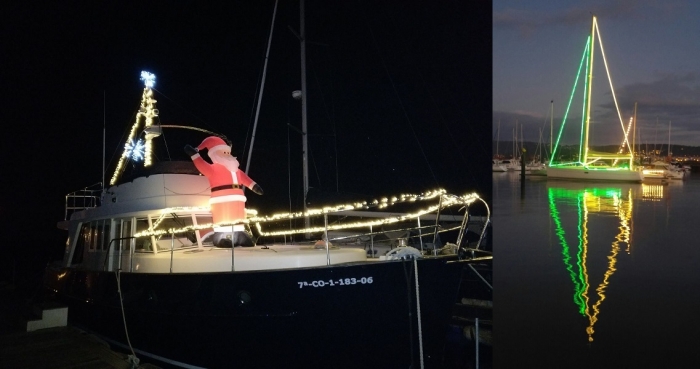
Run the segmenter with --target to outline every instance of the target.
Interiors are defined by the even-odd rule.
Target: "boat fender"
[[[386,260],[399,260],[414,259],[421,258],[422,256],[421,252],[417,249],[413,247],[407,246],[399,246],[387,252],[385,256]]]

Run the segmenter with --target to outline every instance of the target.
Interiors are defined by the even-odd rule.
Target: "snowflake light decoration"
[[[140,139],[135,142],[130,141],[125,144],[125,149],[124,156],[129,157],[135,161],[140,161],[144,159],[145,147],[144,140]]]
[[[155,85],[155,75],[152,73],[146,71],[142,71],[141,74],[141,78],[139,79],[143,80],[146,87],[151,88]]]

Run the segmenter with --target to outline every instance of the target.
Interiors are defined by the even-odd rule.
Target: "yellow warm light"
[[[129,151],[127,148],[128,143],[134,142],[142,119],[144,122],[144,129],[150,127],[153,123],[154,118],[158,116],[158,112],[155,108],[156,101],[153,97],[153,92],[150,87],[145,87],[143,92],[139,111],[137,112],[135,121],[131,129],[125,145],[124,150],[115,169],[115,171],[110,181],[110,185],[114,185],[117,181],[123,169],[125,164],[129,159]],[[152,137],[149,135],[145,135],[144,158],[144,166],[148,166],[152,165]]]
[[[242,224],[247,224],[250,222],[247,220],[240,220],[236,222],[209,223],[196,225],[179,228],[172,228],[160,230],[148,230],[141,232],[135,233],[134,236],[136,238],[144,237],[157,236],[169,234],[176,234],[183,233],[191,231],[207,229],[237,225]]]
[[[329,206],[317,209],[310,209],[306,212],[284,213],[274,214],[270,216],[257,216],[257,211],[250,209],[246,209],[247,213],[251,216],[247,219],[235,222],[213,223],[194,225],[178,228],[173,228],[158,230],[152,229],[134,234],[135,238],[155,236],[228,226],[239,224],[247,224],[254,223],[261,236],[272,236],[319,232],[326,230],[334,230],[365,227],[389,224],[417,218],[425,214],[436,212],[437,210],[456,205],[468,205],[481,198],[475,193],[460,196],[452,195],[447,195],[445,190],[431,191],[421,195],[403,195],[392,198],[391,205],[403,202],[425,201],[441,197],[440,204],[430,206],[417,212],[395,217],[350,223],[330,225],[326,227],[313,227],[293,230],[266,232],[262,230],[262,223],[301,218],[313,215],[317,216],[368,207],[364,201],[352,204],[345,204],[334,206]],[[210,208],[200,207],[175,207],[162,210],[161,214],[183,212],[208,211]],[[388,207],[390,199],[386,198],[387,203],[379,208]]]

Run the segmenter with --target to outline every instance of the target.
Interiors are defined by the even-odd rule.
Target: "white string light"
[[[445,190],[431,191],[421,195],[413,195],[407,194],[396,197],[375,200],[369,203],[382,208],[406,202],[427,201],[442,198],[440,205],[433,205],[413,213],[404,214],[400,216],[341,224],[336,224],[325,227],[312,227],[299,229],[276,231],[264,231],[262,225],[270,222],[330,214],[340,213],[352,210],[369,208],[366,202],[362,202],[332,206],[316,209],[310,209],[306,212],[286,213],[274,214],[270,216],[257,216],[257,211],[250,209],[245,210],[252,216],[247,219],[234,222],[210,223],[158,230],[154,229],[136,233],[134,237],[146,237],[177,233],[242,224],[254,223],[257,230],[261,236],[274,236],[320,232],[326,230],[335,230],[391,224],[418,218],[423,215],[435,212],[442,209],[458,205],[468,206],[481,198],[475,193],[459,196],[446,194]],[[198,207],[165,208],[161,213],[187,212],[208,212],[210,208]]]
[[[145,142],[137,137],[141,120],[144,120],[144,130],[153,124],[153,119],[158,116],[158,111],[155,107],[156,101],[153,97],[153,92],[151,88],[155,83],[155,75],[151,73],[143,71],[141,74],[141,80],[143,80],[145,85],[142,95],[141,104],[134,123],[125,144],[123,153],[120,158],[114,173],[110,181],[110,185],[115,185],[122,172],[126,161],[130,159],[137,160],[141,158],[131,156],[137,151],[133,150],[138,146],[142,145],[143,158],[145,167],[152,165],[152,146],[151,141],[152,137],[146,134]]]

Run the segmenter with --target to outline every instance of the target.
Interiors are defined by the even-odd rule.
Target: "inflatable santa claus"
[[[247,187],[260,196],[263,192],[262,188],[240,169],[238,161],[231,154],[231,147],[224,142],[220,137],[210,136],[203,140],[201,144],[196,148],[189,145],[184,146],[185,151],[191,158],[196,167],[209,181],[211,188],[210,206],[214,223],[235,222],[246,218],[245,207],[246,199],[243,188]],[[212,164],[208,163],[200,156],[199,151],[206,149]]]

